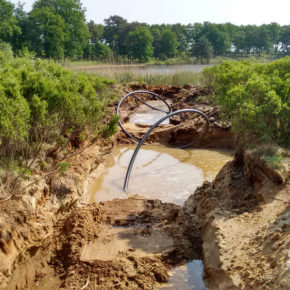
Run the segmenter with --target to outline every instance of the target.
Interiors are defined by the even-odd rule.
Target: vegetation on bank
[[[29,173],[34,161],[43,153],[43,149],[55,151],[68,147],[77,148],[86,138],[93,139],[101,135],[107,137],[116,132],[117,117],[109,118],[108,103],[112,97],[112,92],[110,88],[113,82],[99,77],[69,71],[52,61],[36,59],[27,57],[14,58],[11,50],[7,47],[0,52],[0,161],[1,175],[7,175],[1,178],[2,182],[6,179],[9,172],[13,172],[23,176]]]
[[[148,66],[159,65],[165,67],[169,65],[208,65],[219,64],[224,61],[236,60],[237,61],[247,60],[262,63],[266,63],[275,60],[275,56],[268,54],[254,55],[248,54],[243,55],[245,56],[236,56],[232,55],[228,56],[215,56],[206,61],[202,62],[196,57],[188,55],[184,55],[172,57],[167,59],[163,60],[156,58],[150,58],[144,63],[137,63],[133,60],[126,57],[108,60],[84,60],[86,59],[78,60],[71,60],[67,59],[62,61],[56,61],[60,64],[65,67],[73,70],[77,70],[79,68],[102,67],[135,66],[133,67],[141,66],[139,67]]]
[[[145,23],[134,22],[130,23],[122,17],[114,15],[104,20],[104,25],[97,24],[92,21],[86,22],[84,10],[80,0],[36,0],[31,11],[27,14],[23,8],[23,4],[19,4],[15,7],[9,0],[0,0],[0,41],[10,43],[15,54],[20,55],[25,48],[43,58],[52,58],[56,60],[71,59],[77,60],[81,59],[94,60],[105,62],[161,62],[176,58],[185,60],[192,56],[201,62],[209,62],[212,57],[244,57],[248,55],[259,55],[268,54],[275,58],[290,55],[290,25],[281,26],[277,23],[272,23],[259,26],[254,25],[238,26],[230,23],[216,24],[208,22],[200,23],[192,23],[187,25],[173,24],[150,25]]]
[[[214,101],[220,105],[224,115],[224,118],[231,122],[233,130],[238,133],[244,143],[249,147],[256,147],[258,156],[265,156],[262,158],[271,163],[279,163],[283,157],[289,157],[289,152],[281,150],[276,145],[289,149],[290,141],[290,56],[283,59],[277,60],[271,63],[263,64],[245,61],[239,62],[228,61],[216,66],[208,67],[202,73],[203,81],[206,86],[212,89],[214,96]]]

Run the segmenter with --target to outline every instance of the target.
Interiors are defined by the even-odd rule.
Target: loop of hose
[[[162,111],[167,114],[162,117],[156,122],[152,125],[146,133],[141,140],[137,139],[128,132],[126,130],[122,124],[119,120],[119,125],[125,134],[137,142],[138,144],[131,158],[127,171],[123,189],[125,191],[127,190],[130,176],[133,165],[140,148],[144,143],[147,138],[153,130],[165,120],[175,115],[188,112],[200,114],[199,115],[206,120],[206,128],[204,132],[197,139],[190,143],[177,148],[182,149],[191,146],[201,140],[207,133],[209,129],[209,121],[206,115],[202,112],[198,110],[194,109],[185,109],[179,110],[172,112],[171,106],[160,96],[152,92],[148,91],[134,91],[129,93],[128,93],[122,98],[117,107],[117,113],[119,116],[120,107],[122,103],[127,97],[132,96],[147,106],[154,110]],[[155,96],[166,104],[169,110],[168,112],[152,106],[148,104],[139,98],[134,95],[136,94],[149,94]]]

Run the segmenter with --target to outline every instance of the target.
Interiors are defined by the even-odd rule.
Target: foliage
[[[104,37],[109,46],[115,53],[120,54],[124,54],[126,49],[126,28],[128,25],[127,21],[123,18],[115,15],[115,16],[108,17],[110,18],[104,20],[105,24],[104,31]]]
[[[226,55],[229,50],[230,46],[229,35],[222,29],[217,25],[211,23],[205,22],[203,28],[202,35],[199,37],[206,37],[212,46],[213,48],[214,55]]]
[[[290,151],[284,148],[279,147],[275,144],[267,143],[269,144],[265,144],[259,145],[252,149],[251,152],[254,156],[266,162],[266,164],[273,168],[277,169],[281,172],[285,172],[287,177],[288,173]]]
[[[173,57],[176,55],[177,51],[178,42],[177,41],[177,37],[175,33],[171,30],[170,29],[166,29],[161,33],[160,48],[161,55],[165,56],[166,57]]]
[[[290,55],[290,26],[287,26],[283,27],[282,31],[281,36],[282,50],[286,55]]]
[[[262,64],[247,62],[224,62],[219,65],[205,69],[203,75],[205,83],[211,86],[214,91],[216,100],[221,106],[225,115],[232,123],[233,129],[241,135],[247,144],[272,143],[276,143],[282,146],[289,146],[290,142],[290,128],[289,124],[290,118],[290,56],[267,64]]]
[[[63,173],[67,171],[69,169],[70,165],[68,162],[61,162],[59,165],[60,172]]]
[[[15,18],[22,32],[20,37],[14,33],[11,43],[12,43],[15,50],[22,50],[23,47],[28,47],[30,50],[35,52],[37,56],[58,59],[62,59],[65,57],[69,57],[73,59],[79,58],[83,55],[84,49],[88,42],[89,36],[88,27],[85,22],[85,18],[84,11],[79,0],[60,0],[62,1],[52,0],[48,1],[44,0],[37,0],[34,4],[31,12],[27,14],[23,11],[23,5],[19,4],[17,8],[14,9]]]
[[[199,59],[200,59],[201,63],[203,62],[203,59],[207,59],[207,63],[209,63],[210,59],[213,55],[213,48],[210,43],[206,37],[201,37],[198,41],[198,42],[194,49],[193,54],[194,55]]]
[[[75,147],[73,140],[77,138],[82,141],[89,131],[91,139],[97,137],[106,125],[107,113],[105,109],[108,101],[103,94],[113,82],[99,77],[89,76],[82,73],[72,73],[51,61],[22,57],[24,58],[11,59],[1,64],[0,71],[0,167],[7,167],[12,161],[18,163],[20,167],[29,167],[30,159],[34,160],[44,144],[55,144],[59,148],[67,145],[69,141]],[[114,132],[114,121],[107,132],[107,136]]]
[[[112,52],[108,45],[106,45],[101,41],[102,35],[103,37],[104,28],[101,24],[96,24],[92,21],[91,21],[88,24],[87,23],[90,35],[89,42],[85,48],[84,51],[84,57],[88,59],[97,60],[97,59],[101,60],[108,59],[112,56]]]
[[[29,15],[27,25],[28,30],[27,37],[30,41],[29,42],[29,46],[30,50],[35,52],[39,56],[45,56],[50,58],[59,59],[63,59],[64,55],[65,33],[65,23],[63,19],[58,15],[54,13],[51,8],[46,7],[41,8],[34,8]]]
[[[150,74],[141,74],[127,71],[123,72],[117,71],[112,70],[111,72],[107,71],[105,74],[106,77],[111,78],[115,80],[119,83],[121,83],[125,85],[129,83],[142,83],[150,85],[181,85],[179,86],[188,85],[197,85],[199,82],[199,74],[192,72],[179,72],[171,74],[154,74],[156,73]]]
[[[51,1],[43,0],[37,0],[34,4],[32,11],[45,8],[52,10],[54,14],[59,16],[63,20],[64,24],[64,32],[65,36],[64,41],[64,45],[65,55],[72,58],[77,58],[82,56],[84,48],[88,42],[89,36],[88,28],[85,22],[85,14],[80,1],[78,0],[49,0]]]
[[[16,17],[14,15],[14,5],[8,1],[4,0],[0,0],[0,41],[7,41],[11,40],[12,35],[15,33],[19,34],[20,33],[20,29],[18,25]]]
[[[129,54],[140,61],[141,62],[147,62],[149,59],[153,54],[153,45],[152,47],[153,38],[149,30],[145,27],[141,27],[136,29],[136,31],[132,32],[130,32],[128,37],[129,45]]]
[[[117,126],[119,119],[118,115],[113,115],[109,123],[103,127],[102,131],[102,135],[104,138],[108,138],[109,137],[117,132]]]
[[[11,45],[5,42],[1,42],[0,40],[0,65],[2,65],[8,61],[10,61],[13,57],[13,53]]]
[[[208,22],[183,25],[178,23],[172,25],[168,24],[154,25],[136,22],[129,22],[120,16],[114,15],[104,20],[104,25],[85,21],[85,10],[82,6],[80,0],[36,0],[31,11],[27,14],[23,8],[23,4],[19,3],[16,7],[7,0],[0,0],[0,41],[9,42],[12,46],[15,53],[26,47],[40,57],[77,60],[82,58],[112,62],[112,60],[126,60],[130,62],[137,60],[141,62],[148,61],[154,51],[154,57],[159,60],[164,61],[169,58],[181,56],[185,58],[193,54],[197,56],[197,60],[208,59],[212,56],[233,57],[246,57],[250,55],[258,55],[269,54],[277,58],[290,54],[290,25],[281,26],[274,22],[258,26],[254,25],[238,26],[230,23],[216,24]],[[141,42],[145,45],[143,52]]]

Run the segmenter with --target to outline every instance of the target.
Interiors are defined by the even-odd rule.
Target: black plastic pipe
[[[140,90],[141,91],[134,91],[127,94],[122,98],[118,104],[116,112],[118,116],[119,115],[120,107],[123,102],[127,97],[131,96],[133,97],[144,104],[145,105],[151,108],[151,109],[163,112],[167,114],[170,114],[172,111],[171,106],[167,103],[165,99],[164,99],[160,96],[152,92],[148,91],[144,91]],[[168,108],[169,111],[167,112],[158,108],[152,106],[148,104],[139,98],[134,95],[136,94],[148,94],[156,97],[165,103]],[[129,137],[138,143],[140,142],[140,140],[131,135],[123,126],[120,120],[119,121],[118,123],[124,133]]]
[[[146,133],[140,141],[137,146],[131,158],[127,171],[123,189],[125,191],[127,190],[130,176],[134,162],[139,151],[141,147],[147,138],[154,129],[161,123],[165,120],[170,117],[181,113],[188,112],[196,113],[200,115],[205,119],[206,123],[206,129],[200,137],[198,138],[193,142],[189,144],[179,147],[180,149],[185,148],[191,146],[196,143],[204,137],[207,133],[209,129],[209,121],[206,115],[202,112],[198,110],[194,109],[184,109],[172,112],[161,118],[153,125],[151,127]]]

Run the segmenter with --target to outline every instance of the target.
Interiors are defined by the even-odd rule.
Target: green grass
[[[181,85],[179,86],[188,85],[199,85],[200,75],[199,73],[187,72],[176,72],[178,73],[168,74],[169,75],[161,74],[149,74],[141,76],[138,76],[132,81],[136,81],[141,83],[145,83],[151,85]]]
[[[289,162],[290,152],[289,150],[285,148],[281,148],[281,147],[275,144],[264,144],[262,145],[256,146],[252,151],[254,155],[262,160],[263,160],[271,167],[275,169],[278,169],[287,164],[287,168],[289,166]]]

